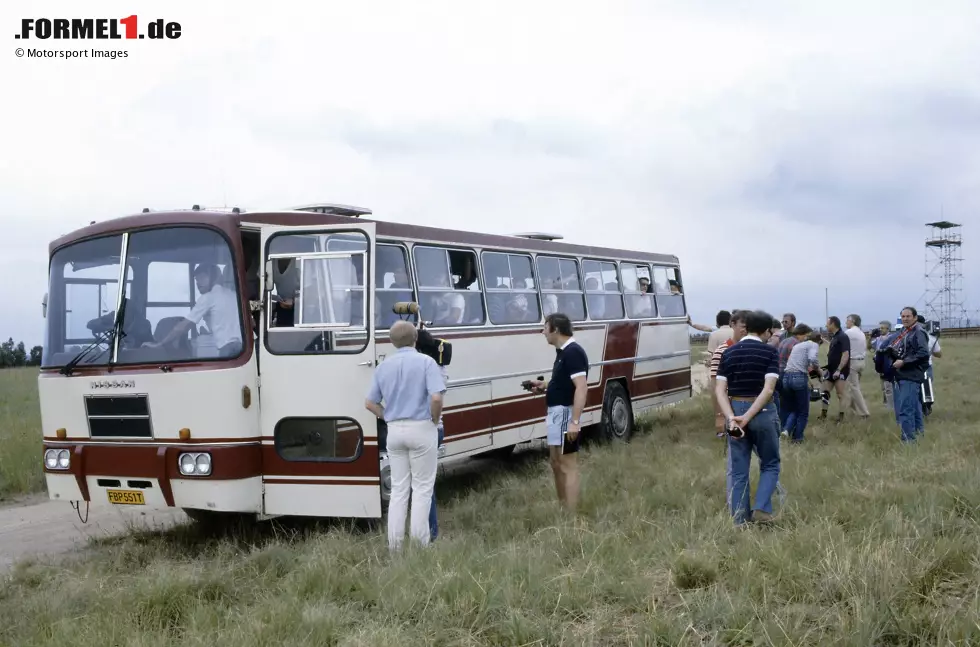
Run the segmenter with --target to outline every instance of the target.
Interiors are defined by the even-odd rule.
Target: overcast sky
[[[40,344],[48,242],[87,223],[151,209],[236,205],[251,210],[325,201],[369,206],[379,219],[502,233],[531,230],[559,232],[569,241],[678,254],[694,319],[709,324],[718,308],[763,307],[777,315],[792,310],[806,323],[823,324],[825,287],[829,288],[831,314],[860,313],[867,323],[897,317],[902,304],[923,304],[926,222],[945,216],[964,225],[964,295],[972,312],[980,306],[980,221],[980,7],[971,2],[826,2],[791,3],[688,0],[681,2],[320,2],[261,5],[247,12],[244,3],[175,1],[150,5],[106,2],[1,3],[0,16],[9,51],[0,55],[4,99],[0,105],[0,272],[0,335]],[[142,24],[157,17],[182,23],[177,41],[14,41],[22,17],[125,17],[135,10]],[[55,49],[126,49],[124,60],[15,58],[16,46]]]

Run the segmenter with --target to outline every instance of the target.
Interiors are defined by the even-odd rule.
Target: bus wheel
[[[602,437],[605,441],[629,442],[634,422],[631,402],[623,386],[617,382],[612,382],[607,385],[602,411],[601,420]]]
[[[382,459],[380,467],[380,476],[381,496],[382,508],[386,509],[390,500],[392,489],[390,463],[386,454]]]

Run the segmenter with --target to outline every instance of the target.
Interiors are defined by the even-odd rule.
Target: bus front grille
[[[85,402],[90,434],[91,438],[152,438],[152,430],[147,395],[126,395],[124,396],[85,396]]]

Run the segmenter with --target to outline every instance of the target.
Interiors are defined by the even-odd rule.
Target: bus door
[[[259,403],[262,434],[264,513],[272,515],[301,515],[331,517],[381,517],[380,468],[376,418],[363,406],[376,363],[375,346],[375,223],[353,222],[349,225],[278,227],[261,227],[263,307],[259,359]]]

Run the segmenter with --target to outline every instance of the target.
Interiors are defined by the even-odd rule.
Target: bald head
[[[415,345],[417,338],[417,332],[415,327],[412,323],[402,320],[394,323],[390,329],[390,339],[393,345],[397,348],[410,347]]]

